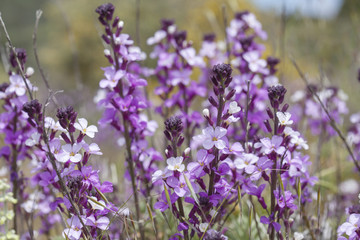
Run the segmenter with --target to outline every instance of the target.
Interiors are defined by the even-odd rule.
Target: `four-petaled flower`
[[[69,160],[74,163],[77,163],[81,161],[82,156],[77,152],[83,147],[79,144],[70,145],[72,144],[67,144],[63,146],[62,147],[63,153],[59,157],[57,160],[60,162],[66,162]]]
[[[293,122],[293,120],[290,120],[291,116],[292,115],[288,112],[277,112],[276,114],[280,124],[283,125],[291,125]]]
[[[216,148],[220,150],[224,149],[226,146],[226,142],[222,139],[223,137],[224,139],[227,132],[228,131],[224,128],[216,126],[215,131],[213,127],[209,127],[203,130],[204,139],[203,143],[203,147],[208,150],[214,147],[214,144]]]
[[[179,157],[172,157],[168,159],[167,160],[167,164],[168,164],[167,168],[171,171],[176,171],[183,172],[185,168],[185,166],[186,165],[182,164],[183,160],[183,157],[181,156]]]
[[[88,121],[84,118],[79,118],[78,121],[80,123],[76,123],[75,122],[74,127],[80,131],[84,134],[91,138],[94,138],[96,132],[98,132],[97,126],[93,125],[88,126]]]

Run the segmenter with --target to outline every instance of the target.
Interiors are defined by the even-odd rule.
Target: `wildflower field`
[[[337,73],[324,70],[322,61],[307,63],[300,55],[319,54],[323,42],[287,53],[284,44],[288,18],[284,12],[280,17],[280,33],[266,32],[271,22],[263,24],[255,13],[242,8],[238,1],[208,2],[216,11],[204,13],[214,31],[206,33],[199,25],[178,25],[174,19],[164,18],[160,11],[153,15],[140,7],[145,1],[133,1],[134,16],[130,21],[120,14],[128,15],[121,2],[99,3],[91,12],[92,22],[80,27],[82,34],[98,38],[83,37],[80,45],[77,40],[76,21],[71,19],[61,0],[55,0],[48,4],[59,4],[67,31],[66,39],[70,42],[65,58],[44,54],[43,48],[51,49],[40,37],[42,17],[51,25],[50,17],[42,10],[32,11],[33,25],[31,36],[22,40],[30,43],[28,50],[15,44],[17,40],[6,20],[7,11],[0,6],[0,52],[3,72],[0,83],[0,239],[67,239],[71,240],[86,239],[170,239],[175,240],[278,239],[295,240],[360,239],[360,109],[358,92],[360,88],[359,53],[341,56],[342,63],[332,65],[330,54],[324,66]],[[68,81],[69,75],[57,72],[52,75],[47,63],[56,63],[59,69],[74,69],[74,78]],[[64,39],[58,35],[56,26],[52,29],[46,25],[45,29],[60,47]],[[347,71],[350,85],[328,79]],[[146,16],[149,25],[156,21],[157,29],[148,35]],[[271,45],[278,38],[281,44],[276,51]],[[129,35],[128,20],[136,28]],[[190,39],[187,27],[191,28],[195,39]],[[316,76],[307,74],[314,71],[314,65],[318,64]],[[77,43],[87,50],[83,53],[76,48]],[[179,4],[179,15],[187,16]],[[343,48],[331,47],[334,53]],[[89,9],[74,7],[79,12]],[[86,72],[81,71],[83,64],[87,66]],[[200,11],[197,5],[192,13]],[[358,20],[355,13],[351,19]]]

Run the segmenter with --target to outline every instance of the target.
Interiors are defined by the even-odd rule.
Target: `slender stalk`
[[[216,126],[220,126],[221,122],[222,113],[224,106],[225,102],[224,99],[223,94],[219,94],[218,99],[219,104],[218,109],[217,117]],[[215,173],[214,170],[211,170],[210,176],[209,183],[208,195],[211,195],[213,193],[213,189]],[[214,165],[216,169],[217,167],[217,166],[219,158],[219,151],[216,147],[212,148],[215,150],[215,158],[213,162],[213,167]],[[223,81],[222,79],[221,85],[223,85]]]
[[[136,220],[138,224],[141,238],[143,240],[145,240],[145,235],[143,225],[141,221],[140,220],[141,217],[139,200],[136,183],[136,179],[134,167],[132,154],[131,147],[131,140],[129,132],[128,121],[125,116],[123,112],[121,112],[123,122],[124,126],[124,136],[126,144],[126,148],[128,156],[127,156],[126,160],[128,164],[129,172],[131,179],[132,188],[134,196],[136,215]],[[111,44],[114,51],[113,51],[116,70],[116,71],[120,70],[120,66],[118,60],[118,56],[115,50],[115,41],[113,35],[111,35]],[[120,79],[118,83],[120,97],[124,98],[122,78]],[[111,30],[111,26],[109,23],[108,26]]]
[[[185,219],[185,214],[183,206],[182,199],[180,196],[177,200],[178,205],[179,209],[180,215],[182,218],[180,219]],[[173,156],[173,157],[177,157],[177,147],[176,142],[177,144],[177,138],[176,138],[172,140]],[[184,239],[187,240],[189,239],[188,235],[188,231],[187,230],[183,230],[184,235]]]
[[[276,190],[277,182],[277,158],[275,155],[274,165],[273,163],[273,168],[271,171],[271,202],[270,205],[271,203],[270,211],[271,209],[271,214],[275,214],[275,209],[276,201],[274,191]],[[277,133],[278,125],[278,120],[276,116],[276,113],[277,111],[274,107],[274,135],[278,134]],[[270,240],[274,240],[275,236],[275,230],[272,226],[270,234]],[[273,217],[275,217],[274,215]]]
[[[291,60],[298,73],[312,95],[320,104],[322,109],[323,109],[330,121],[330,125],[337,133],[340,138],[344,144],[355,166],[360,173],[360,166],[355,157],[351,148],[347,142],[343,134],[339,128],[338,128],[336,123],[333,117],[332,117],[317,93],[309,86],[309,82],[308,80],[299,67],[293,58],[291,58]]]
[[[57,108],[59,106],[58,102],[56,98],[52,93],[53,92],[51,88],[48,80],[46,77],[42,67],[41,67],[38,55],[37,48],[37,33],[39,22],[40,19],[42,15],[42,11],[41,10],[37,10],[36,12],[36,16],[35,25],[33,33],[33,50],[36,63],[40,73],[42,79],[50,95],[52,94],[52,99]]]
[[[0,13],[0,21],[6,36],[10,48],[13,53],[17,63],[20,73],[21,76],[24,82],[30,98],[30,100],[33,100],[33,97],[32,92],[26,80],[25,74],[23,68],[22,70],[21,64],[17,56],[16,49],[13,45],[11,41],[10,37],[8,33],[4,22],[1,16],[1,11]]]

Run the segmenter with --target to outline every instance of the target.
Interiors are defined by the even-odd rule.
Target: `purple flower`
[[[86,225],[92,226],[98,228],[102,230],[107,230],[109,226],[110,222],[108,218],[104,216],[101,217],[97,219],[96,220],[94,215],[91,215],[86,218]]]
[[[203,147],[208,150],[214,147],[214,144],[216,148],[220,150],[224,149],[226,147],[226,143],[225,141],[226,137],[225,136],[227,132],[228,131],[224,128],[220,127],[216,127],[214,131],[214,128],[212,127],[208,127],[202,131],[203,133],[204,138]]]
[[[349,239],[358,239],[359,235],[355,232],[360,230],[360,214],[352,214],[348,217],[347,222],[346,222],[339,226],[338,230],[337,231],[338,236],[340,236],[344,234],[344,233],[349,236]]]
[[[125,71],[121,70],[116,71],[114,68],[115,67],[106,67],[101,69],[104,70],[105,79],[102,79],[99,84],[101,88],[105,88],[110,87],[108,88],[113,88],[117,86],[119,80],[125,75]]]
[[[76,240],[80,239],[82,232],[82,225],[78,217],[77,216],[73,216],[69,219],[67,219],[67,221],[69,228],[64,229],[63,233],[62,234],[65,239],[66,237],[70,240]]]
[[[275,135],[276,136],[273,136],[271,140],[268,138],[264,138],[259,141],[262,143],[256,143],[255,146],[256,148],[261,147],[262,147],[262,151],[266,154],[271,154],[269,153],[275,152],[279,155],[282,155],[285,151],[285,147],[281,146],[282,142],[283,142],[283,138],[279,136]]]
[[[168,159],[167,160],[167,165],[168,163],[167,169],[171,170],[169,171],[174,171],[183,172],[185,170],[185,166],[186,165],[182,164],[183,160],[183,157],[179,156],[181,157],[172,157]]]

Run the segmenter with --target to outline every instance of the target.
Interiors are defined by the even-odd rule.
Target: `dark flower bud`
[[[219,84],[216,78],[214,77],[216,76],[211,76],[210,78],[212,82],[214,85],[214,86],[218,86]]]
[[[113,22],[112,26],[113,28],[117,27],[118,24],[120,19],[118,16],[116,16]]]
[[[243,16],[249,14],[249,12],[247,11],[243,11],[235,13],[235,18],[239,20],[241,20]]]
[[[222,161],[226,159],[229,155],[230,154],[222,154],[220,157],[220,161]]]
[[[227,94],[226,99],[227,100],[229,100],[235,95],[236,91],[237,90],[233,89]]]
[[[357,80],[360,82],[360,69],[359,67],[358,72]]]
[[[39,115],[41,114],[41,110],[42,106],[38,101],[36,98],[35,100],[33,100],[24,104],[23,107],[23,111],[27,113],[31,119],[35,117],[35,115]]]
[[[360,205],[354,205],[350,207],[348,209],[348,214],[360,214]]]
[[[218,107],[218,104],[215,99],[211,96],[210,96],[208,100],[209,100],[209,101],[214,107]]]
[[[213,90],[215,95],[218,96],[219,94],[219,88],[215,86],[214,85]]]
[[[59,108],[57,111],[57,115],[56,115],[59,120],[60,125],[64,128],[67,129],[69,128],[69,124],[71,125],[75,122],[77,115],[78,114],[74,111],[73,107],[69,106],[67,107]]]
[[[318,91],[318,87],[314,84],[308,84],[307,89],[308,90],[307,93],[307,98],[311,98],[312,96],[312,92],[316,92]]]
[[[277,130],[277,134],[282,134],[285,128],[285,125],[280,125],[278,129]]]
[[[286,105],[285,103],[281,110],[281,112],[286,112],[289,107],[289,104],[286,103]]]
[[[231,77],[232,72],[232,68],[231,68],[230,64],[226,64],[222,63],[224,64],[218,64],[214,66],[212,70],[214,75],[218,82],[221,82],[223,80],[227,81],[226,80]]]
[[[183,129],[183,124],[181,118],[178,116],[173,116],[169,118],[164,122],[166,130],[170,133],[174,135],[181,133]]]
[[[169,131],[165,130],[164,129],[164,134],[169,141],[173,140],[172,139],[170,134]]]
[[[281,104],[283,102],[284,98],[285,95],[287,90],[281,85],[276,85],[278,86],[273,86],[268,88],[268,96],[272,106],[277,109],[280,103]]]
[[[110,44],[110,39],[104,34],[101,36],[104,41],[108,44]]]
[[[5,92],[9,85],[8,83],[4,83],[0,84],[0,92]]]
[[[231,76],[225,80],[224,84],[225,88],[229,86],[232,80],[232,77]]]
[[[24,64],[26,63],[27,57],[26,50],[21,48],[17,48],[15,49],[16,57],[12,51],[10,54],[10,62],[13,68],[16,68],[18,66],[16,58],[17,57],[20,63],[22,68],[24,68]]]
[[[245,37],[241,39],[240,40],[241,45],[244,51],[247,51],[250,46],[251,46],[253,42],[254,36],[249,36],[251,37]]]
[[[162,19],[161,22],[162,28],[161,26],[162,30],[167,31],[168,27],[174,25],[174,20],[168,19]]]
[[[65,133],[64,132],[60,134],[62,138],[67,144],[71,144],[71,141]]]
[[[113,35],[112,34],[112,33],[109,27],[107,26],[106,25],[105,30],[106,34],[109,36]]]
[[[221,119],[224,120],[228,119],[231,115],[228,111],[227,113],[222,116]]]
[[[267,63],[270,67],[274,67],[281,62],[280,61],[278,58],[272,57],[271,56],[267,58]]]
[[[270,119],[274,119],[274,116],[270,108],[268,106],[266,110],[268,115]]]
[[[177,147],[180,147],[181,146],[185,139],[183,136],[180,136],[177,142]]]
[[[211,33],[209,34],[205,34],[203,38],[203,41],[210,42],[214,42],[215,40],[215,36],[216,38],[215,34]]]
[[[112,19],[115,8],[113,4],[111,3],[107,3],[97,7],[98,8],[94,11],[100,15],[99,18],[100,19],[106,20],[108,21]]]
[[[272,128],[268,120],[265,120],[264,123],[265,126],[269,133],[270,132],[271,133],[272,132]]]
[[[179,31],[175,33],[174,37],[176,42],[178,46],[182,47],[183,46],[183,42],[185,41],[187,36],[187,32],[185,31]]]

